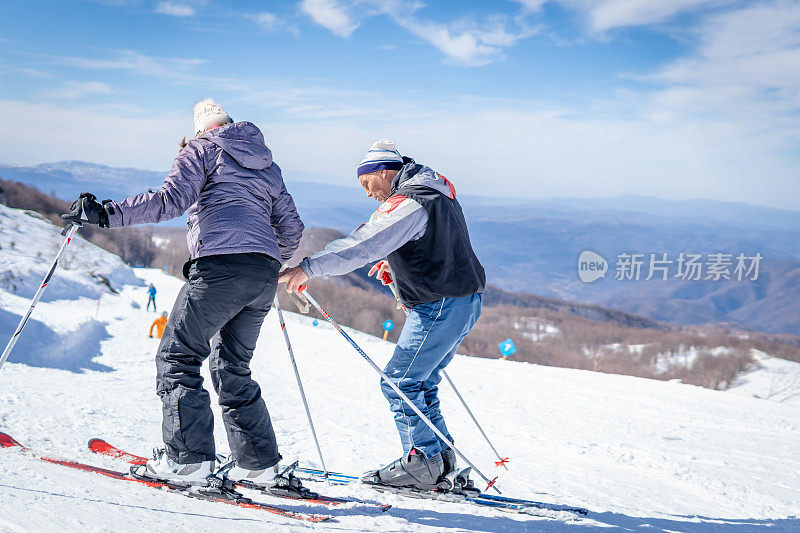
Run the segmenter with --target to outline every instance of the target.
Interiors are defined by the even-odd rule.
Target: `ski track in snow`
[[[260,499],[291,509],[335,515],[336,522],[310,525],[259,511],[194,500],[38,461],[16,450],[0,450],[0,531],[193,531],[224,527],[245,531],[566,531],[624,530],[685,531],[800,531],[800,413],[796,404],[759,399],[744,391],[719,392],[682,384],[504,361],[457,356],[447,370],[502,454],[510,456],[509,472],[497,471],[489,449],[446,384],[441,385],[442,407],[457,445],[487,474],[499,474],[504,495],[586,507],[592,512],[585,518],[538,518],[453,503],[413,500],[375,492],[366,487],[310,485],[324,493],[392,504],[394,508],[382,515],[353,506],[329,509],[258,495]],[[161,404],[155,393],[154,353],[159,342],[146,334],[157,313],[144,311],[147,281],[156,284],[160,306],[173,303],[182,282],[155,269],[120,270],[117,258],[84,242],[96,267],[106,269],[119,295],[104,294],[96,320],[96,284],[78,268],[56,274],[83,288],[78,298],[40,302],[33,316],[40,325],[25,331],[22,338],[50,334],[57,357],[27,364],[8,362],[0,373],[0,429],[43,454],[125,471],[122,462],[90,453],[85,446],[91,437],[100,437],[141,456],[160,443]],[[329,469],[356,474],[394,459],[400,452],[399,440],[376,374],[328,323],[313,326],[310,318],[286,311],[287,327]],[[283,458],[320,467],[275,312],[268,314],[251,367],[270,411]],[[36,240],[61,238],[50,224],[0,206],[1,265],[37,285],[49,258],[35,258]],[[5,343],[27,305],[27,298],[0,289],[0,311],[13,317],[0,323],[0,342]],[[366,334],[347,330],[380,366],[390,358],[393,345]],[[18,223],[24,222],[34,235],[24,255],[11,251],[3,240],[14,230],[17,248],[25,235]],[[215,395],[211,389],[217,451],[228,452]],[[11,361],[24,361],[26,353],[14,351]],[[68,365],[73,355],[86,364]],[[205,366],[206,386],[212,387]]]

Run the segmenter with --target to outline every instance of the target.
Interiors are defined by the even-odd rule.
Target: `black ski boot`
[[[471,466],[460,471],[457,471],[454,475],[454,485],[452,489],[452,492],[469,497],[476,497],[480,495],[481,491],[475,487],[474,482],[468,477],[471,470]]]
[[[439,484],[443,471],[443,462],[441,453],[428,458],[420,451],[412,449],[408,455],[398,459],[378,470],[368,472],[363,475],[361,479],[365,483],[376,485],[385,485],[395,487],[409,487],[424,490],[437,490],[441,488]]]
[[[457,457],[455,453],[450,447],[441,452],[443,463],[443,472],[440,478],[439,483],[441,490],[450,491],[454,489],[456,485],[456,477],[458,473],[457,468]]]

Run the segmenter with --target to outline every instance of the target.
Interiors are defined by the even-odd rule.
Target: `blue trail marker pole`
[[[498,342],[498,347],[503,359],[507,359],[507,357],[514,354],[517,350],[512,339],[509,338],[499,343]]]
[[[389,319],[382,323],[382,326],[384,330],[383,340],[387,340],[388,334],[389,332],[395,328],[395,326],[392,320],[390,319]]]

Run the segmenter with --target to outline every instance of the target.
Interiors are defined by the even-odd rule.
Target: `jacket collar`
[[[403,162],[404,164],[397,176],[393,180],[391,188],[392,195],[402,184],[415,176],[423,167],[423,165],[417,164],[412,158],[403,156]]]

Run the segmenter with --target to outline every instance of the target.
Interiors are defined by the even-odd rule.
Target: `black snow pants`
[[[264,254],[245,253],[202,257],[191,263],[187,273],[188,282],[181,290],[170,315],[156,356],[157,392],[163,403],[162,432],[168,455],[173,461],[183,464],[216,459],[210,396],[204,388],[200,370],[202,362],[210,356],[209,366],[213,385],[218,394],[229,445],[238,466],[251,470],[264,469],[277,464],[280,458],[273,428],[259,385],[252,379],[249,365],[263,321],[272,304],[277,288],[280,262]],[[212,347],[209,343],[218,332]]]

